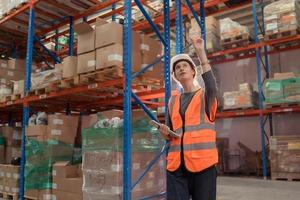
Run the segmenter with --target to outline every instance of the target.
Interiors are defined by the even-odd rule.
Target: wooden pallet
[[[12,94],[11,97],[12,102],[13,101],[24,98],[24,93],[19,93],[21,94]]]
[[[281,108],[295,106],[300,106],[300,102],[293,102],[289,103],[290,102],[286,103],[276,103],[270,104],[272,103],[266,104],[265,103],[265,107],[268,108]]]
[[[298,34],[299,31],[296,29],[292,29],[294,30],[288,30],[275,33],[267,34],[265,35],[265,39],[268,40],[277,39],[287,37],[293,36]]]
[[[38,200],[38,198],[37,197],[33,197],[27,196],[25,194],[24,199],[27,200]]]
[[[83,85],[92,84],[92,83],[104,81],[118,79],[123,77],[123,73],[122,69],[118,66],[110,66],[112,67],[108,67],[91,72],[85,73],[79,75],[74,82],[75,85]]]
[[[300,181],[300,173],[286,172],[272,172],[271,175],[272,180],[279,180],[294,181]]]
[[[4,199],[5,200],[18,200],[19,194],[17,193],[12,193],[0,192],[0,198]]]
[[[223,49],[235,48],[249,45],[249,44],[251,40],[250,36],[248,36],[250,35],[245,33],[245,34],[238,35],[234,37],[230,38],[228,38],[221,40],[221,45]]]
[[[71,88],[75,86],[79,79],[79,76],[73,76],[75,77],[65,78],[60,81],[60,88],[64,89],[65,88]]]

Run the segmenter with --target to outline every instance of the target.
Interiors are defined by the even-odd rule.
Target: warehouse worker
[[[215,78],[205,52],[203,39],[192,39],[192,43],[200,60],[203,73],[202,75],[205,85],[205,89],[194,86],[193,81],[196,76],[196,67],[190,56],[186,54],[180,54],[175,56],[171,59],[172,75],[183,87],[185,93],[170,97],[169,105],[169,121],[166,122],[166,125],[161,125],[159,130],[163,137],[170,141],[170,147],[167,156],[167,200],[188,200],[192,197],[192,200],[216,200],[216,165],[218,161],[218,155],[216,145],[215,119],[217,106],[216,94],[217,90]],[[169,135],[169,128],[181,136],[180,138],[176,138]]]

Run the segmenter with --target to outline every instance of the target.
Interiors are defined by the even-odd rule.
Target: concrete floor
[[[222,177],[218,177],[217,194],[217,200],[300,200],[300,182],[275,181],[267,180],[263,180],[251,178],[244,178]]]

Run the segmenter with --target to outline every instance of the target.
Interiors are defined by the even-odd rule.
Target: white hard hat
[[[173,56],[171,59],[170,64],[171,68],[171,72],[173,75],[174,71],[174,68],[176,64],[180,61],[187,61],[191,66],[194,70],[195,72],[195,76],[196,78],[197,69],[196,71],[196,66],[194,62],[191,57],[187,54],[180,54]]]

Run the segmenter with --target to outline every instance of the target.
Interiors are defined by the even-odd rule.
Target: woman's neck
[[[184,84],[182,84],[184,91],[184,93],[188,93],[196,91],[196,87],[194,87],[193,80],[192,82],[188,82]]]

